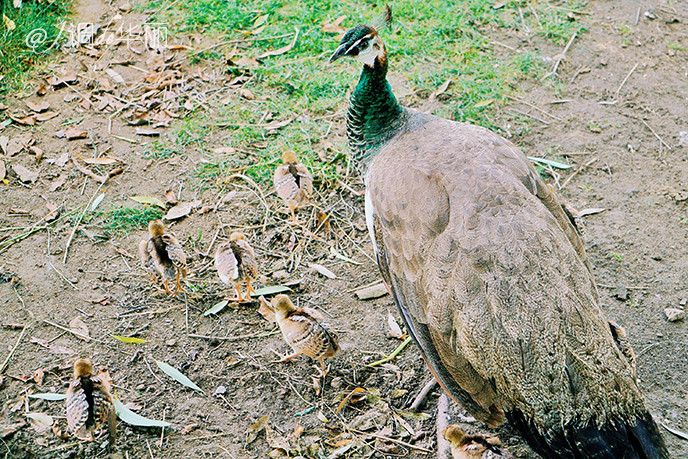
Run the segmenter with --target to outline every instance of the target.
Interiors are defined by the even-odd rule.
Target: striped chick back
[[[322,359],[334,356],[340,350],[338,335],[326,322],[318,319],[321,315],[316,311],[309,308],[301,308],[296,310],[291,314],[279,321],[279,325],[285,339],[295,352],[301,353],[310,357],[313,359],[322,361]]]

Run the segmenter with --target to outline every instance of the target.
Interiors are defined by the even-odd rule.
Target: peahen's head
[[[351,57],[370,67],[374,67],[376,59],[381,63],[386,61],[386,53],[384,45],[375,27],[361,24],[354,27],[345,33],[341,41],[339,46],[328,61],[332,62],[342,57],[347,56]],[[391,10],[387,5],[381,23],[382,28],[391,22]]]

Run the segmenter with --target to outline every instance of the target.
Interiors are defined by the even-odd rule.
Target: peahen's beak
[[[345,56],[348,49],[348,43],[342,43],[335,51],[332,55],[329,60],[329,64],[333,62],[341,57]]]

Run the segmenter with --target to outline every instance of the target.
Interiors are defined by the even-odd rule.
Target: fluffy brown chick
[[[214,260],[215,267],[222,282],[229,285],[231,281],[234,285],[237,295],[236,301],[242,302],[251,300],[251,293],[256,293],[251,286],[251,281],[255,280],[258,276],[258,265],[256,261],[255,253],[244,234],[240,232],[233,232],[230,236],[230,240],[220,245],[216,252]],[[240,287],[244,282],[246,285],[246,298],[243,298]]]
[[[450,444],[453,459],[504,459],[512,457],[508,453],[501,448],[501,444],[497,437],[485,437],[478,435],[468,435],[457,425],[449,425],[443,432],[443,436]]]
[[[163,224],[160,220],[153,220],[148,224],[149,234],[149,238],[142,240],[139,244],[139,252],[143,268],[148,272],[154,282],[157,282],[157,275],[161,276],[166,293],[172,293],[169,287],[170,280],[176,279],[175,295],[180,291],[185,291],[181,285],[181,279],[186,277],[187,272],[186,257],[185,253],[179,241],[171,232],[167,232]]]
[[[299,207],[306,202],[313,192],[312,186],[313,180],[311,175],[308,170],[298,159],[293,151],[287,151],[282,154],[282,163],[275,171],[273,180],[276,191],[278,195],[285,203],[288,207],[292,216],[293,222],[297,223],[295,211]]]
[[[66,410],[68,427],[75,437],[81,440],[90,441],[95,441],[95,433],[105,422],[107,425],[110,445],[113,445],[116,437],[116,417],[112,397],[108,371],[101,371],[94,377],[92,362],[86,358],[78,358],[74,364],[74,378],[67,389]]]
[[[275,317],[286,341],[295,352],[290,355],[282,358],[281,361],[287,361],[299,355],[304,354],[313,359],[319,361],[322,371],[322,375],[326,374],[323,360],[330,357],[334,357],[340,349],[338,335],[328,324],[324,322],[324,317],[316,310],[309,308],[296,308],[287,295],[279,294],[270,302],[275,311]]]

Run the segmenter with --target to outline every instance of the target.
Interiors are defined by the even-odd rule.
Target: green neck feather
[[[358,165],[363,165],[373,157],[380,145],[392,137],[397,130],[403,117],[404,110],[397,101],[386,78],[387,68],[386,58],[375,60],[375,67],[364,66],[360,79],[351,97],[347,117],[347,134],[354,161]]]

